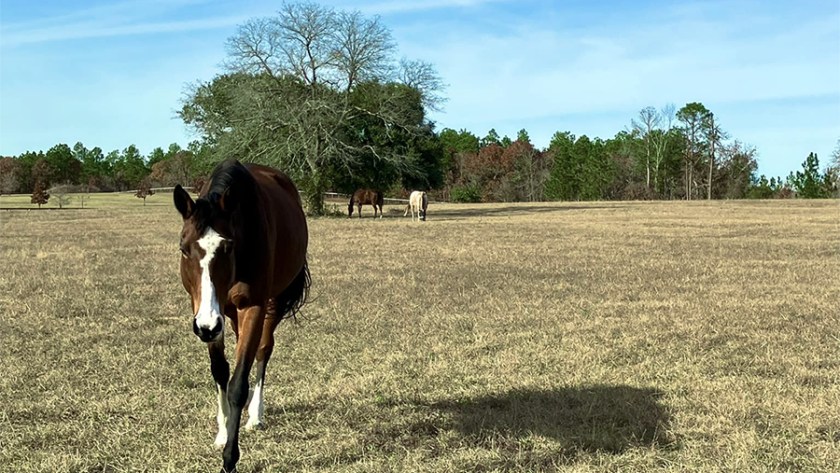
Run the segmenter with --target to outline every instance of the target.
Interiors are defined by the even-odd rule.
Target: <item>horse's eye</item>
[[[183,245],[180,246],[180,251],[183,257],[187,258],[188,256],[189,258],[189,249],[187,246]]]

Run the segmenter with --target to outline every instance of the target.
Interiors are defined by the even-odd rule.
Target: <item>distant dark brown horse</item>
[[[377,205],[379,210],[379,218],[382,219],[382,207],[384,203],[384,198],[382,192],[376,190],[366,189],[359,189],[351,197],[348,207],[348,217],[352,217],[354,205],[357,207],[359,218],[362,218],[361,210],[363,205],[372,205],[374,209],[374,218],[376,218],[377,212]]]
[[[294,315],[305,302],[311,282],[306,257],[308,238],[307,224],[297,190],[287,176],[272,168],[229,160],[218,165],[195,202],[181,186],[175,186],[174,205],[184,218],[180,241],[181,259],[180,270],[183,286],[191,297],[194,318],[192,324],[194,333],[208,345],[212,373],[217,389],[219,431],[214,444],[223,448],[223,472],[233,472],[240,455],[238,440],[241,415],[249,396],[249,373],[253,365],[255,376],[254,393],[248,410],[249,418],[245,428],[262,428],[265,370],[274,346],[273,332],[282,319]],[[232,375],[224,351],[224,316],[228,317],[237,338],[234,369]]]

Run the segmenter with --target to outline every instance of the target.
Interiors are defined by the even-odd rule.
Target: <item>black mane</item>
[[[203,196],[196,200],[191,216],[194,220],[197,232],[200,236],[211,226],[216,219],[230,219],[239,208],[253,208],[252,204],[255,199],[256,182],[251,174],[238,160],[231,158],[218,164],[211,174],[208,190]],[[225,200],[226,211],[221,209],[220,199],[227,193]]]

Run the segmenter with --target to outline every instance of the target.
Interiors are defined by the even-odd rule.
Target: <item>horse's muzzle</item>
[[[199,327],[195,319],[193,319],[193,331],[199,338],[202,342],[208,343],[213,342],[218,340],[220,336],[224,326],[224,324],[218,324],[211,328]]]

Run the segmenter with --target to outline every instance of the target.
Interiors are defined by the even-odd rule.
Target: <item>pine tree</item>
[[[802,164],[803,170],[802,172],[797,171],[795,175],[791,173],[790,180],[799,197],[808,198],[821,198],[828,197],[824,187],[824,177],[820,171],[819,161],[817,155],[812,152]]]

